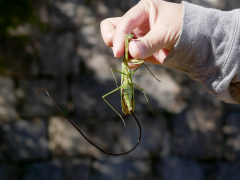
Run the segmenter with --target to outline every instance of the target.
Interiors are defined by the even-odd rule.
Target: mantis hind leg
[[[125,127],[126,127],[126,125],[124,120],[118,111],[110,105],[110,103],[104,98],[107,96],[113,93],[114,92],[115,92],[121,89],[122,88],[123,88],[128,85],[123,85],[121,86],[106,94],[102,96],[103,100],[118,114],[122,120]]]
[[[140,89],[143,93],[147,102],[148,102],[148,104],[153,114],[157,120],[158,120],[158,119],[155,114],[150,104],[144,91],[143,88],[142,88],[139,86],[133,83],[133,85],[134,85]]]
[[[142,63],[140,66],[135,69],[132,73],[133,74],[143,65],[146,67],[151,74],[157,81],[162,82],[160,80],[156,78],[156,77],[150,70],[145,63]]]
[[[152,75],[157,81],[162,82],[157,78],[156,77],[150,70],[146,65],[146,64],[143,63],[143,64],[149,71]]]

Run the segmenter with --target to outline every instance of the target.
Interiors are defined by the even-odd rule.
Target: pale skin
[[[130,33],[134,34],[135,39],[129,43],[129,52],[132,58],[144,60],[146,62],[161,65],[166,57],[177,42],[180,36],[183,16],[183,7],[181,4],[171,3],[159,0],[141,0],[138,4],[133,7],[125,14],[121,17],[108,18],[102,21],[100,26],[102,35],[104,41],[107,46],[112,47],[114,56],[117,58],[121,57],[125,51],[124,42],[125,35]],[[140,65],[129,62],[129,68],[135,68]]]

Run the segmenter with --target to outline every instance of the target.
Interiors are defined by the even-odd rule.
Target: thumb
[[[166,47],[166,40],[164,39],[164,35],[165,33],[159,31],[159,28],[158,31],[154,30],[154,28],[153,28],[143,37],[136,39],[134,39],[130,42],[129,47],[129,51],[132,57],[136,59],[144,59],[151,56],[152,55],[156,52]]]

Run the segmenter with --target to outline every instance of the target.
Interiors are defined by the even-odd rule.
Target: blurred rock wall
[[[10,32],[10,36],[0,41],[0,66],[0,180],[59,180],[88,179],[121,180],[125,179],[192,180],[240,180],[240,106],[227,104],[217,100],[211,95],[207,93],[200,83],[194,81],[184,74],[158,66],[150,65],[148,66],[156,77],[160,79],[161,84],[153,78],[146,68],[142,67],[134,74],[133,81],[143,88],[158,119],[154,118],[141,90],[137,89],[135,93],[136,105],[135,113],[142,126],[143,135],[139,146],[128,155],[120,157],[111,157],[101,153],[84,139],[62,116],[52,104],[43,90],[39,96],[39,88],[45,88],[59,106],[78,126],[90,139],[107,151],[118,153],[129,150],[137,141],[139,134],[138,127],[131,115],[124,116],[127,125],[125,129],[121,120],[115,112],[102,100],[102,96],[117,87],[109,69],[114,68],[120,70],[121,59],[114,59],[111,48],[106,47],[101,37],[99,25],[102,20],[109,17],[120,16],[139,1],[135,0],[115,1],[111,0],[40,0],[32,3],[37,16],[43,24],[43,27],[25,24]],[[191,0],[192,3],[224,10],[240,8],[240,0]],[[106,98],[121,113],[120,98],[120,93],[116,92]],[[116,74],[117,80],[121,77]],[[172,2],[181,2],[177,0]]]

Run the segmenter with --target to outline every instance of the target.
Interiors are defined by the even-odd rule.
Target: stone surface
[[[232,111],[234,112],[229,112],[226,117],[226,119],[223,127],[223,131],[225,139],[225,141],[224,146],[225,144],[224,153],[224,159],[225,157],[227,161],[233,162],[240,158],[240,121],[239,123],[240,112],[238,111]]]
[[[62,30],[76,28],[76,27],[81,25],[84,18],[88,11],[91,11],[85,7],[86,5],[85,1],[81,0],[78,1],[74,0],[64,1],[66,0],[50,0],[47,2],[48,8],[47,7],[48,16],[47,23],[54,29],[64,29]],[[92,17],[94,17],[93,14]]]
[[[173,141],[172,148],[175,154],[180,154],[184,156],[199,159],[217,159],[221,158],[222,152],[222,144],[223,140],[222,131],[223,114],[224,108],[223,103],[217,100],[204,89],[199,83],[195,82],[189,78],[181,75],[176,79],[181,87],[181,91],[180,96],[186,103],[185,108],[180,112],[178,114],[172,115],[171,119],[170,128],[171,128]]]
[[[226,2],[226,10],[232,9],[236,9],[240,8],[240,2],[236,0],[225,0]]]
[[[162,82],[158,82],[150,73],[144,66],[139,69],[132,77],[133,77],[133,82],[142,88],[146,94],[150,104],[155,111],[156,114],[166,111],[172,113],[177,113],[181,111],[185,106],[185,102],[181,99],[179,97],[181,94],[181,89],[174,78],[169,72],[169,74],[161,67],[146,64],[149,68],[156,78],[157,78]],[[151,112],[149,106],[140,89],[135,87],[136,91],[136,101],[142,110]]]
[[[64,180],[64,175],[61,166],[61,162],[59,161],[54,161],[52,162],[41,162],[33,164],[25,165],[22,169],[22,179],[29,180],[51,180]]]
[[[18,106],[18,110],[20,115],[24,117],[28,117],[32,118],[39,117],[45,117],[53,115],[58,113],[59,112],[56,108],[52,103],[46,93],[42,90],[40,95],[39,93],[39,89],[42,88],[46,89],[48,91],[52,98],[60,108],[68,109],[67,108],[67,87],[66,80],[63,78],[58,78],[56,79],[39,79],[41,80],[35,79],[19,79],[19,85],[17,90]]]
[[[190,108],[185,111],[174,118],[172,122],[173,138],[173,146],[172,148],[175,154],[184,155],[182,156],[198,159],[220,159],[222,151],[222,145],[221,122],[221,116],[217,115],[214,116],[214,112],[213,109],[208,111],[195,108]]]
[[[113,57],[112,49],[105,45],[101,36],[99,24],[104,18],[121,16],[131,7],[136,4],[138,0],[119,1],[99,0],[41,0],[34,1],[33,7],[43,24],[32,24],[28,23],[21,25],[10,31],[9,37],[1,38],[0,47],[0,179],[6,180],[13,179],[35,180],[42,179],[60,180],[89,179],[126,179],[179,180],[240,180],[239,171],[239,112],[240,105],[225,104],[217,100],[204,89],[200,83],[194,81],[184,74],[158,66],[147,64],[152,73],[162,82],[157,81],[143,65],[133,76],[133,82],[143,88],[158,120],[156,120],[140,88],[135,87],[135,114],[142,126],[142,138],[138,147],[128,155],[119,157],[111,157],[104,154],[88,143],[70,123],[65,120],[49,99],[43,90],[39,96],[39,88],[46,88],[59,107],[71,118],[87,137],[107,152],[120,153],[130,150],[137,142],[139,135],[139,129],[131,114],[123,117],[128,127],[124,128],[121,118],[103,101],[102,96],[115,89],[116,85],[111,72],[111,68],[121,70],[121,58],[117,59]],[[208,7],[230,10],[240,7],[239,0],[191,0],[192,3]],[[120,92],[118,91],[106,97],[107,101],[121,114]],[[114,73],[120,85],[120,73]],[[182,2],[176,0],[170,2]]]
[[[79,66],[80,61],[74,53],[75,49],[74,45],[75,43],[74,38],[75,38],[73,33],[69,32],[67,33],[51,33],[45,34],[36,39],[40,40],[39,41],[40,57],[40,63],[42,74],[46,75],[61,76],[59,75],[77,74],[79,71]]]
[[[64,166],[65,179],[70,180],[80,180],[78,179],[84,180],[91,179],[92,169],[91,165],[92,166],[91,162],[89,158],[76,158],[72,159],[67,159],[63,160]]]
[[[106,103],[101,97],[111,91],[116,89],[116,84],[114,80],[105,82],[105,83],[97,81],[89,75],[90,76],[82,76],[84,75],[76,77],[73,81],[72,92],[72,93],[74,109],[74,112],[77,116],[82,117],[86,117],[90,116],[102,118],[106,119],[107,118],[109,120],[118,117],[118,116]],[[120,99],[120,92],[118,91],[106,97],[106,99],[111,105],[113,107],[119,112],[121,112],[121,106],[120,101],[116,101],[115,99],[121,100]]]
[[[234,162],[236,163],[215,163],[205,166],[205,177],[206,179],[223,180],[238,180],[240,178],[240,174],[238,170],[240,168],[240,164],[239,161]]]
[[[0,179],[3,180],[19,180],[20,174],[20,168],[16,165],[0,165]]]
[[[89,145],[87,144],[89,143],[85,142],[81,136],[69,122],[63,118],[53,117],[49,119],[48,131],[49,135],[49,147],[52,155],[55,156],[71,156],[78,155],[85,152],[85,153],[89,152],[92,153],[91,150],[86,150],[89,148],[85,146]],[[85,151],[81,150],[85,148]]]
[[[150,167],[148,162],[139,160],[127,160],[117,157],[110,157],[106,158],[97,160],[99,161],[93,162],[93,166],[94,170],[91,175],[91,179],[93,180],[102,179],[110,180],[114,179],[118,180],[127,179],[125,180],[136,179],[142,180],[145,179],[150,179],[151,177]]]
[[[32,37],[24,36],[20,35],[19,37],[12,37],[6,40],[3,39],[1,44],[0,42],[1,52],[1,54],[4,54],[3,58],[1,58],[0,63],[1,67],[0,70],[0,74],[4,74],[8,76],[10,75],[15,76],[32,76],[36,75],[40,73],[39,60],[38,53],[37,44]]]
[[[7,123],[2,124],[0,127],[0,131],[1,141],[0,143],[1,151],[3,155],[3,160],[10,161],[20,161],[24,160],[33,159],[47,158],[49,154],[48,153],[46,124],[44,120],[40,119],[34,119],[30,121],[20,119],[15,122]]]
[[[178,156],[174,156],[172,157],[164,158],[161,163],[158,164],[157,169],[159,174],[156,179],[173,180],[203,180],[204,178],[204,171],[202,167],[198,164],[192,160],[176,157]]]
[[[16,106],[16,99],[14,93],[14,83],[12,79],[7,77],[0,77],[0,123],[13,120],[17,118],[18,116],[18,114],[15,108]]]
[[[120,119],[112,121],[96,121],[94,118],[86,120],[87,119],[78,119],[74,121],[78,127],[91,141],[104,150],[108,152],[115,153],[122,153],[128,151],[135,146],[139,137],[139,130],[138,126],[132,117],[125,118],[127,127],[125,128],[122,123]],[[83,138],[80,134],[68,121],[63,118],[56,117],[52,117],[49,121],[49,126],[48,130],[49,134],[49,145],[52,155],[57,156],[61,156],[63,155],[71,157],[75,155],[90,155],[96,157],[106,156],[106,155],[98,150]],[[150,152],[158,155],[165,156],[170,153],[170,146],[168,136],[166,136],[167,132],[165,128],[164,119],[160,119],[157,121],[156,119],[145,116],[138,116],[136,115],[140,122],[142,129],[142,138],[137,148],[132,152],[125,156],[130,157],[148,157],[150,154]]]

